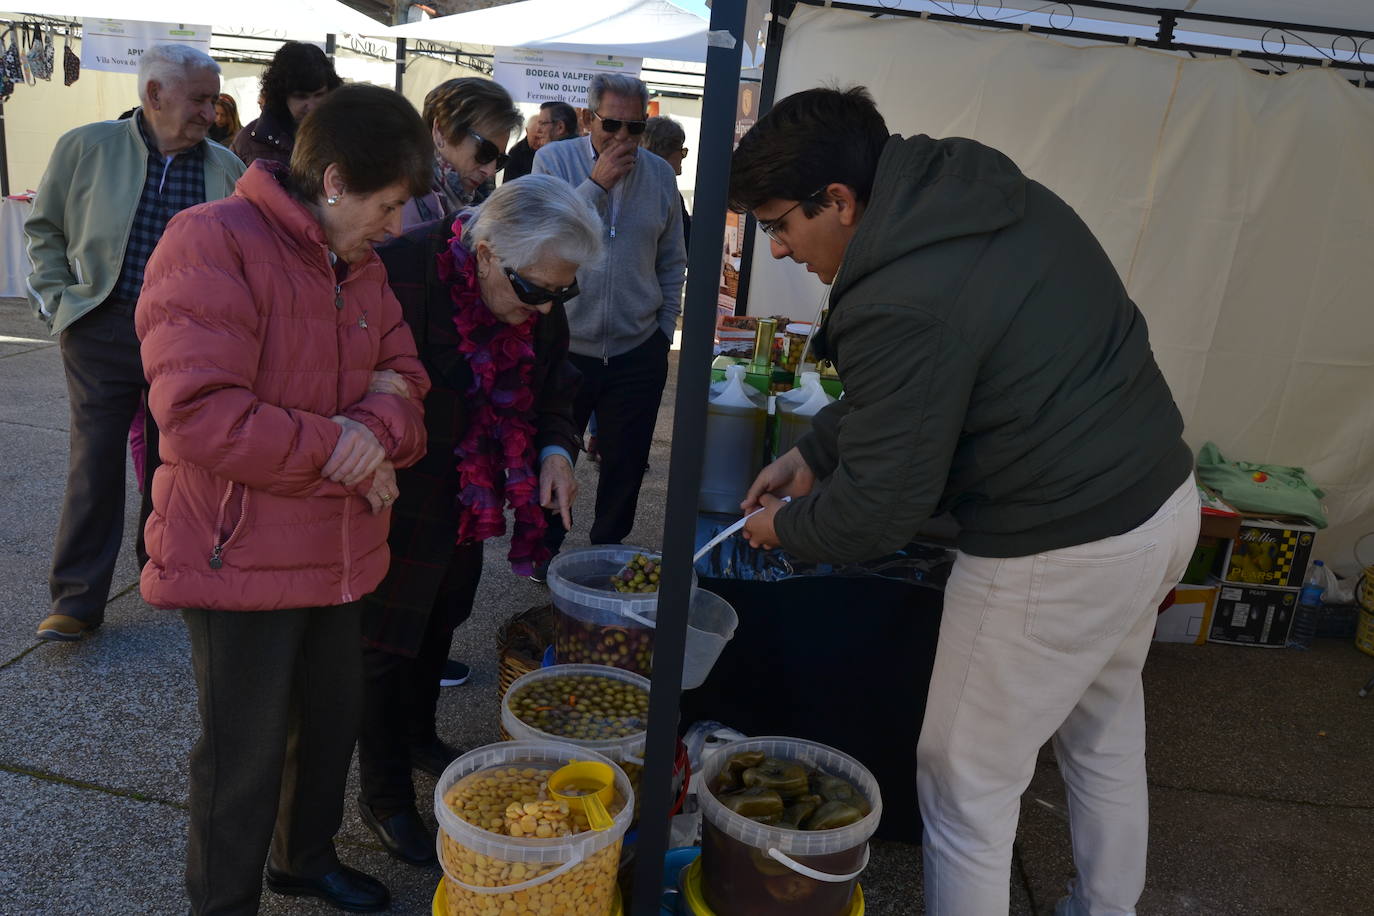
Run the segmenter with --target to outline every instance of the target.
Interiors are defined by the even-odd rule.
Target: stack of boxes
[[[1298,597],[1311,558],[1317,529],[1303,520],[1244,516],[1203,488],[1202,536],[1183,582],[1174,592],[1174,605],[1160,616],[1156,640],[1202,644],[1208,642],[1276,648],[1285,646],[1298,605]]]
[[[1301,520],[1247,518],[1242,518],[1238,535],[1228,543],[1224,559],[1218,570],[1218,596],[1208,641],[1267,647],[1284,647],[1298,606],[1298,598],[1312,554],[1317,529]]]

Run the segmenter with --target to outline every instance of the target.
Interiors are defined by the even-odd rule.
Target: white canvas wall
[[[1284,77],[1262,77],[1237,60],[1201,61],[1127,47],[1073,48],[1040,37],[911,20],[874,20],[844,11],[806,8],[792,16],[782,54],[777,96],[824,84],[869,86],[894,133],[972,137],[1005,151],[1029,174],[1066,198],[1096,232],[1150,323],[1153,347],[1184,414],[1191,446],[1212,438],[1229,456],[1308,467],[1327,492],[1332,528],[1319,537],[1317,554],[1348,570],[1353,540],[1374,527],[1374,395],[1374,258],[1369,255],[1374,197],[1374,92],[1354,88],[1329,71],[1308,71]],[[811,317],[821,294],[819,284],[798,265],[770,260],[766,239],[759,236],[749,310]]]

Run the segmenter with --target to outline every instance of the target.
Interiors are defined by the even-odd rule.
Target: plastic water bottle
[[[1287,643],[1288,648],[1309,649],[1316,632],[1326,583],[1323,560],[1316,560],[1300,592],[1298,606]]]

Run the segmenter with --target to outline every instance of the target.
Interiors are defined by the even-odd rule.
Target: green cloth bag
[[[1197,477],[1200,482],[1218,492],[1224,500],[1242,512],[1301,518],[1320,529],[1328,526],[1321,499],[1325,494],[1311,482],[1303,468],[1225,460],[1215,443],[1206,442],[1199,452],[1197,462]]]

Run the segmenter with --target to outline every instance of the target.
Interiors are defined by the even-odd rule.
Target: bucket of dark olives
[[[871,773],[854,758],[820,743],[782,737],[762,737],[731,743],[712,757],[705,766],[699,796],[703,815],[702,892],[714,913],[768,913],[774,916],[843,916],[850,911],[859,876],[868,863],[868,841],[876,830],[883,811],[879,787]]]
[[[550,564],[547,581],[556,611],[555,655],[559,663],[610,665],[647,676],[652,672],[653,638],[658,596],[658,555],[640,548],[615,545],[574,549],[559,554]],[[692,589],[696,588],[696,575],[692,573]]]

